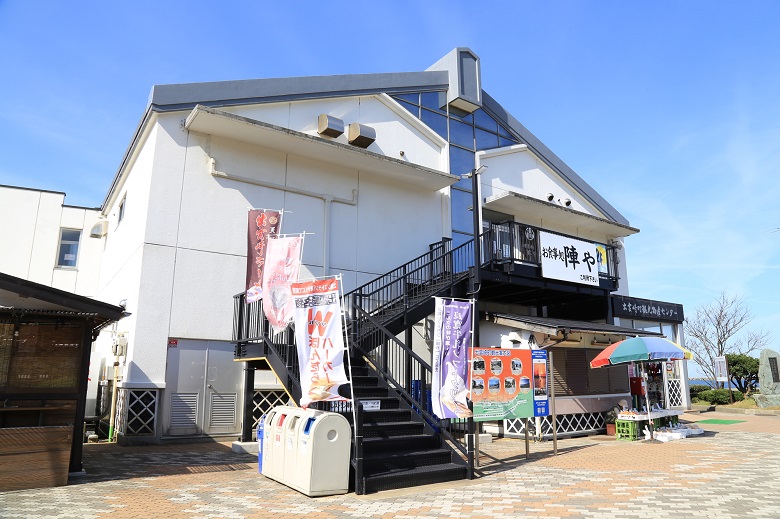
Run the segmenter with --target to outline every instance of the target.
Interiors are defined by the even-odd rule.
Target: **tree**
[[[758,383],[759,359],[743,354],[726,354],[730,377],[731,381],[738,390],[744,394],[749,392],[756,388]]]
[[[693,318],[685,318],[686,347],[693,352],[695,361],[712,381],[716,383],[715,364],[715,358],[723,356],[727,353],[738,354],[747,354],[756,350],[765,348],[769,342],[770,333],[763,331],[747,331],[737,338],[737,334],[750,323],[753,317],[743,300],[737,296],[728,296],[724,290],[713,303],[703,305],[697,309]]]

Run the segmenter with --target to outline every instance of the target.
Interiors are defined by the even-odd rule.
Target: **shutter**
[[[586,353],[587,362],[586,366],[589,394],[605,394],[610,393],[610,377],[609,368],[603,367],[594,369],[590,367],[590,363],[602,350],[588,349]]]
[[[588,377],[586,369],[586,353],[584,349],[566,349],[566,367],[567,381],[570,390],[570,394],[577,395],[587,394],[588,390]]]
[[[567,371],[567,363],[565,351],[563,348],[551,348],[550,350],[553,354],[553,381],[556,395],[568,395],[572,394],[569,388],[566,375]]]
[[[171,428],[192,428],[196,427],[196,422],[198,402],[198,393],[175,393],[171,395]]]
[[[7,388],[8,382],[8,374],[11,360],[13,341],[14,324],[10,324],[0,323],[0,388],[4,393]]]
[[[231,394],[223,393],[211,393],[211,407],[209,427],[234,427],[236,422],[236,404],[237,396],[235,393]]]
[[[629,393],[629,382],[628,369],[626,365],[619,365],[608,368],[606,368],[609,373],[610,389],[611,393]]]

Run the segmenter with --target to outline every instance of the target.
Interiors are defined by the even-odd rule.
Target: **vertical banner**
[[[339,281],[336,277],[291,284],[291,291],[295,306],[294,317],[301,387],[301,405],[304,409],[311,403],[317,401],[338,401],[351,400],[339,394],[340,386],[349,384],[344,368],[344,353],[345,347],[339,291]]]
[[[298,279],[302,246],[302,236],[270,238],[267,243],[265,268],[263,274],[263,310],[275,333],[283,331],[293,317],[294,303],[291,293],[291,284]]]
[[[547,350],[533,350],[531,353],[532,357],[534,388],[534,416],[545,416],[549,415],[548,378],[548,354]]]
[[[247,265],[246,280],[246,302],[250,303],[260,300],[262,296],[262,289],[263,273],[266,260],[266,248],[269,237],[277,237],[280,231],[282,211],[261,209],[259,210],[249,210],[248,215]]]
[[[468,388],[466,383],[469,360],[468,356],[472,340],[472,323],[473,301],[459,301],[436,297],[432,367],[433,369],[431,394],[433,413],[440,418],[465,418],[473,416],[467,405]]]

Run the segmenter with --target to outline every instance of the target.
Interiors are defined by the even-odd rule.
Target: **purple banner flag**
[[[473,415],[468,407],[467,398],[469,390],[467,383],[467,372],[469,361],[469,352],[472,345],[472,321],[473,303],[469,301],[459,301],[442,298],[436,298],[432,368],[433,376],[431,393],[432,409],[435,415],[440,418],[466,418]]]

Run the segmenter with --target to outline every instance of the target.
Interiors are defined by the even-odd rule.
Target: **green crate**
[[[641,422],[626,420],[615,420],[616,432],[616,437],[617,439],[634,441],[638,439],[639,429],[639,425]]]

